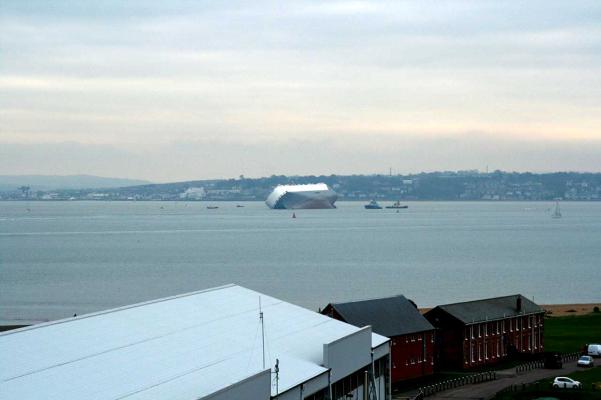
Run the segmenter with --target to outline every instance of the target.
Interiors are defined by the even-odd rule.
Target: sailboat
[[[552,214],[552,218],[557,219],[562,217],[562,216],[559,205],[559,201],[556,201],[556,203],[554,211]]]

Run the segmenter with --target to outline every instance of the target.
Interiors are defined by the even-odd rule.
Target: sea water
[[[0,202],[0,324],[46,321],[231,283],[236,283],[314,310],[331,302],[403,294],[423,306],[520,293],[540,304],[601,302],[601,202],[566,202],[561,204],[563,217],[559,219],[550,218],[555,204],[539,202],[407,202],[409,209],[365,210],[359,202],[338,202],[335,210],[295,210],[270,210],[261,202],[232,203],[228,202],[22,202]],[[206,209],[212,204],[219,209]]]

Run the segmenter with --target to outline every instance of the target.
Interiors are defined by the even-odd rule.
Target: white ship
[[[338,198],[337,194],[324,183],[316,183],[318,184],[294,185],[280,185],[275,188],[267,198],[265,202],[271,209],[328,209],[335,208],[334,204]]]

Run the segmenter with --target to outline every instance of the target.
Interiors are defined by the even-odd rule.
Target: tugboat
[[[387,209],[407,209],[408,207],[408,205],[402,205],[401,206],[400,201],[396,201],[390,206],[386,206]]]
[[[376,200],[371,200],[370,203],[364,206],[366,210],[367,209],[382,209],[382,207],[378,204]]]

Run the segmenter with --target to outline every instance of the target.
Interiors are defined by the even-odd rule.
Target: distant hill
[[[435,200],[453,201],[457,200],[502,201],[553,201],[557,199],[580,201],[601,201],[601,173],[556,172],[539,174],[496,171],[489,173],[474,171],[443,171],[401,175],[380,175],[272,176],[260,178],[219,179],[153,184],[140,181],[82,176],[74,177],[11,177],[12,191],[0,191],[0,200],[158,200],[251,201],[264,200],[278,184],[302,184],[324,182],[336,191],[340,200],[368,201],[372,199],[387,201]],[[45,191],[35,184],[43,184],[54,188]],[[16,189],[23,185],[32,187],[29,191]],[[0,176],[0,186],[8,178]],[[66,188],[69,183],[73,189]]]
[[[85,175],[51,176],[41,175],[0,175],[0,191],[11,191],[15,190],[21,186],[29,186],[32,191],[39,190],[86,189],[114,188],[119,187],[142,185],[149,184],[149,181],[129,179],[104,177]]]

